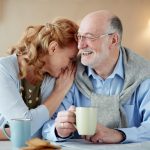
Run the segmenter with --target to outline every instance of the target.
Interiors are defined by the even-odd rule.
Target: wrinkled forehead
[[[104,33],[108,26],[108,19],[105,18],[101,16],[88,16],[86,17],[81,21],[78,32],[81,34],[89,34],[87,33],[99,34]]]

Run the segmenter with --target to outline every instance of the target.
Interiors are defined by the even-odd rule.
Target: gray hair
[[[121,21],[119,18],[120,17],[114,16],[110,18],[110,23],[108,29],[109,27],[109,32],[117,32],[119,36],[119,45],[121,45],[122,38],[123,28]]]

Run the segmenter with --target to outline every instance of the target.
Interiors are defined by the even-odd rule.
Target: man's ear
[[[48,51],[50,55],[54,55],[53,54],[55,51],[58,45],[59,44],[55,41],[51,41],[53,42],[50,42],[48,49]]]
[[[119,41],[119,35],[116,33],[115,32],[112,36],[111,41],[111,47],[114,47],[118,45]]]

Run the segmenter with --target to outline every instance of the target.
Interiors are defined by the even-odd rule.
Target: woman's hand
[[[64,94],[68,94],[67,93],[71,87],[73,83],[75,75],[76,69],[76,65],[75,63],[71,63],[64,71],[63,69],[60,75],[56,80],[55,86],[54,89],[55,90],[58,92],[63,92]]]
[[[71,64],[67,69],[63,70],[59,77],[59,78],[56,79],[56,82],[54,88],[52,92],[45,102],[43,103],[47,108],[49,111],[50,116],[52,116],[55,111],[57,110],[64,98],[67,93],[71,87],[73,83],[76,70],[76,66],[75,64]]]
[[[3,133],[2,129],[0,129],[0,140],[9,140]],[[6,128],[6,132],[10,135],[10,128]]]

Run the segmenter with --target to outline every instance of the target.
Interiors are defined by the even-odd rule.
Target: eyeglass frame
[[[89,37],[85,35],[80,35],[80,36],[78,36],[79,35],[79,33],[75,34],[75,38],[77,41],[86,40],[86,39],[91,41],[97,40],[98,38],[101,38],[105,36],[114,34],[115,32],[112,32],[112,33],[105,33],[100,35],[93,35],[93,34],[89,33],[89,35],[91,35],[91,37]],[[79,37],[81,37],[79,38]],[[92,37],[93,36],[93,37]]]

